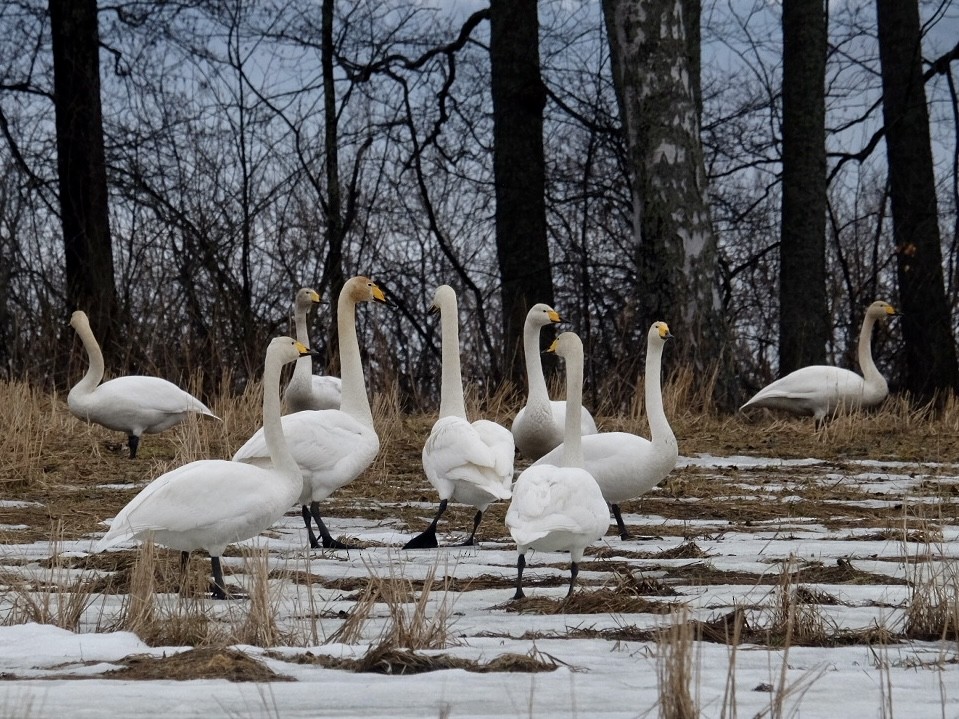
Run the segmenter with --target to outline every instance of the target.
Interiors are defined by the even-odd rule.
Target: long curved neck
[[[566,410],[563,448],[563,466],[583,468],[584,464],[584,458],[582,446],[581,423],[582,392],[583,382],[583,356],[581,351],[566,358]]]
[[[295,364],[292,381],[298,385],[303,384],[308,384],[313,370],[312,357],[308,355],[297,359]],[[306,316],[306,311],[294,305],[294,319],[296,339],[307,347],[311,347],[308,334]]]
[[[861,329],[858,346],[858,359],[864,378],[868,382],[885,382],[874,362],[871,349],[871,338],[873,329],[876,319],[873,315],[867,313]]]
[[[105,368],[103,355],[101,349],[88,325],[83,325],[77,330],[85,350],[88,356],[89,366],[85,375],[75,387],[82,391],[89,392],[93,391],[103,378]]]
[[[455,301],[441,307],[442,363],[440,417],[456,416],[466,419],[465,400],[462,379],[460,353],[458,333],[458,319],[457,306]]]
[[[340,410],[372,427],[373,419],[366,388],[356,329],[356,320],[355,303],[349,296],[347,284],[339,295],[337,310],[337,325],[341,364],[341,372],[342,392]]]
[[[524,326],[523,337],[525,361],[527,371],[528,389],[527,405],[545,404],[549,402],[549,398],[542,366],[539,343],[540,333],[540,327],[527,322]]]
[[[263,428],[265,440],[273,467],[277,470],[285,474],[291,475],[299,479],[301,476],[296,462],[292,456],[282,429],[279,388],[282,364],[272,357],[268,357],[264,367],[263,388]]]
[[[674,440],[674,436],[665,414],[663,402],[661,383],[661,372],[663,348],[663,344],[649,342],[645,366],[644,393],[646,409],[652,441],[657,444]]]

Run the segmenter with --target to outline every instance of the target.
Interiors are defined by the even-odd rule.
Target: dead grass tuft
[[[207,679],[225,679],[232,682],[258,682],[295,681],[291,678],[278,674],[261,662],[238,650],[224,647],[200,647],[162,657],[143,655],[130,656],[123,660],[124,668],[106,672],[99,676],[110,679],[131,680],[164,680],[185,681]]]

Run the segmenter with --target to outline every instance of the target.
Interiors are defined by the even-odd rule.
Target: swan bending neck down
[[[227,597],[219,560],[227,544],[251,538],[266,530],[296,501],[302,489],[302,477],[289,449],[281,427],[279,387],[281,366],[309,353],[309,349],[290,337],[279,337],[271,341],[266,354],[263,381],[263,423],[265,438],[272,463],[270,469],[223,460],[200,460],[189,463],[156,478],[127,504],[114,519],[109,530],[94,548],[97,553],[124,541],[151,536],[158,544],[181,551],[181,571],[185,573],[190,552],[202,548],[210,554],[214,581],[211,595],[219,600]]]
[[[528,459],[535,461],[563,442],[565,419],[569,406],[567,401],[549,400],[540,353],[540,331],[543,326],[563,321],[560,316],[552,307],[539,302],[529,310],[524,324],[523,335],[524,355],[527,372],[528,396],[526,405],[520,409],[513,421],[511,429],[517,449]],[[579,413],[582,435],[594,434],[598,431],[594,419],[582,405]]]
[[[202,414],[218,419],[208,407],[198,399],[169,381],[160,378],[138,375],[117,377],[100,385],[105,369],[103,354],[90,326],[88,316],[82,311],[74,311],[70,323],[82,342],[88,356],[89,366],[84,376],[68,393],[68,406],[72,414],[84,421],[96,423],[113,430],[125,432],[128,437],[129,457],[135,459],[141,435],[161,432],[181,422],[191,414]]]
[[[284,392],[283,399],[288,411],[293,412],[305,410],[335,409],[340,407],[341,383],[339,378],[326,375],[320,376],[313,374],[313,357],[303,357],[296,362],[292,376]],[[307,324],[307,314],[313,306],[322,302],[318,293],[310,288],[301,288],[295,295],[293,308],[296,339],[305,345],[310,346]]]
[[[583,351],[581,339],[572,332],[564,332],[549,348],[566,361],[568,410],[565,421],[561,464],[535,464],[521,473],[513,489],[513,497],[506,516],[506,524],[518,547],[516,590],[513,599],[523,599],[522,578],[526,564],[525,555],[529,548],[545,551],[568,551],[570,555],[570,580],[567,597],[572,594],[578,573],[578,564],[582,559],[586,547],[603,536],[609,526],[609,510],[599,486],[591,474],[584,468],[584,456],[578,410],[582,397]]]
[[[883,301],[872,302],[866,312],[858,340],[858,361],[863,374],[859,375],[849,370],[833,366],[815,365],[801,368],[771,383],[758,392],[740,408],[761,407],[783,410],[800,415],[812,415],[818,427],[829,417],[841,409],[853,410],[877,405],[888,395],[888,385],[876,366],[872,356],[871,341],[874,325],[878,319],[898,315],[893,306]]]
[[[323,548],[342,549],[350,547],[332,536],[320,515],[319,502],[353,480],[368,468],[378,454],[379,443],[367,394],[356,328],[356,304],[363,302],[389,303],[383,291],[367,277],[357,276],[345,283],[338,298],[338,330],[342,371],[342,401],[339,409],[307,410],[285,415],[282,420],[283,431],[302,474],[301,494],[299,501],[311,548],[318,548],[321,540]],[[233,460],[263,466],[270,465],[262,431],[258,431],[233,455]],[[315,522],[320,534],[319,541],[312,529],[311,522]]]
[[[672,336],[666,322],[654,322],[647,333],[647,353],[645,363],[645,404],[650,431],[650,439],[626,432],[600,433],[583,437],[582,442],[586,468],[598,483],[613,513],[621,539],[626,540],[633,538],[627,529],[619,505],[626,500],[637,498],[648,492],[671,472],[679,458],[676,438],[670,426],[664,410],[661,382],[663,352],[665,344]],[[556,464],[562,456],[562,445],[537,461],[534,466],[544,463]]]
[[[462,546],[476,544],[475,535],[485,510],[495,499],[509,499],[513,468],[514,447],[512,434],[502,426],[487,420],[467,421],[460,361],[456,291],[443,284],[435,292],[432,307],[441,313],[442,352],[441,397],[439,415],[423,448],[422,459],[425,474],[440,496],[439,508],[428,528],[407,542],[403,549],[431,548],[437,546],[436,528],[451,499],[476,507],[472,532]]]

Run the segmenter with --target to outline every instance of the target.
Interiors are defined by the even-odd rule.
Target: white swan
[[[83,378],[70,390],[67,400],[70,411],[81,420],[99,424],[113,430],[127,433],[130,459],[135,458],[141,435],[161,432],[181,422],[194,412],[218,419],[207,406],[198,399],[169,381],[155,377],[135,375],[118,377],[100,384],[104,373],[104,357],[89,324],[88,316],[82,311],[74,311],[70,323],[80,338],[88,355],[89,367]]]
[[[659,483],[675,467],[678,457],[677,441],[664,412],[661,385],[661,364],[664,344],[671,336],[667,323],[655,321],[650,328],[647,338],[647,354],[645,362],[645,403],[651,434],[651,441],[634,434],[623,432],[600,433],[582,438],[585,468],[594,477],[613,512],[620,536],[623,540],[631,538],[621,515],[620,503],[643,495]],[[556,464],[562,458],[562,445],[533,464]]]
[[[518,557],[515,599],[523,598],[522,580],[527,549],[570,552],[570,581],[567,596],[572,594],[585,548],[605,534],[610,523],[607,505],[599,486],[584,466],[581,439],[581,426],[577,419],[582,394],[583,360],[583,344],[575,333],[564,331],[549,349],[565,359],[567,378],[567,403],[570,410],[566,418],[562,460],[556,464],[539,463],[524,470],[513,487],[513,497],[506,515],[506,524],[517,545]]]
[[[422,452],[422,462],[427,478],[440,495],[439,509],[429,527],[404,545],[404,549],[437,547],[436,526],[451,499],[477,508],[472,533],[462,546],[474,545],[476,530],[486,509],[495,499],[509,499],[515,449],[511,432],[500,425],[488,420],[480,420],[470,423],[466,417],[459,351],[457,302],[454,290],[447,285],[442,285],[435,290],[432,307],[441,313],[442,351],[442,379],[439,417],[433,426]]]
[[[888,395],[887,383],[874,363],[871,348],[872,330],[877,319],[898,314],[891,304],[883,301],[877,301],[872,303],[866,311],[858,342],[858,360],[863,373],[862,377],[850,370],[833,366],[818,365],[803,367],[775,381],[762,389],[740,408],[761,407],[785,410],[795,414],[813,416],[817,425],[821,425],[825,418],[832,415],[841,408],[852,409],[877,405]]]
[[[367,394],[356,328],[356,305],[361,302],[373,301],[388,303],[382,290],[367,277],[357,276],[345,283],[338,298],[338,335],[341,359],[343,392],[340,409],[308,410],[282,416],[282,425],[290,450],[302,473],[300,504],[311,547],[316,548],[320,545],[310,525],[312,516],[320,533],[323,548],[349,548],[331,536],[320,515],[319,502],[357,477],[371,465],[379,450],[379,440],[373,425],[372,413]],[[268,467],[271,461],[262,428],[250,438],[233,456],[233,460]]]
[[[568,402],[549,399],[540,356],[540,331],[543,326],[562,321],[559,314],[548,305],[539,302],[529,310],[524,326],[523,342],[528,384],[528,397],[526,405],[517,412],[511,427],[516,447],[523,456],[531,460],[536,460],[562,443]],[[596,434],[597,428],[594,419],[586,407],[581,407],[581,431],[583,435]]]
[[[293,374],[284,392],[283,398],[287,409],[290,413],[305,410],[339,409],[342,395],[342,384],[340,378],[327,375],[314,375],[313,370],[313,356],[306,356],[297,360]],[[311,346],[307,329],[307,313],[312,306],[321,302],[319,294],[311,288],[301,288],[295,295],[293,308],[296,339],[307,346]]]
[[[182,552],[181,568],[185,569],[190,552],[202,548],[210,554],[214,579],[213,598],[227,598],[219,559],[228,544],[252,537],[269,528],[295,502],[302,490],[302,478],[281,431],[279,386],[281,366],[310,352],[305,346],[289,337],[278,337],[271,341],[266,353],[263,383],[263,419],[267,441],[273,460],[273,468],[268,469],[221,460],[200,460],[189,463],[156,478],[129,502],[115,517],[108,532],[97,544],[94,551],[98,552],[122,542],[152,536],[157,543]]]

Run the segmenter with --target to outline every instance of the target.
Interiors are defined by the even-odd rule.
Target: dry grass
[[[694,635],[688,617],[688,610],[683,606],[672,611],[670,624],[668,628],[660,632],[656,644],[656,660],[658,699],[658,716],[662,719],[693,719],[699,716],[698,704],[693,695],[692,685],[694,678],[693,673]]]

